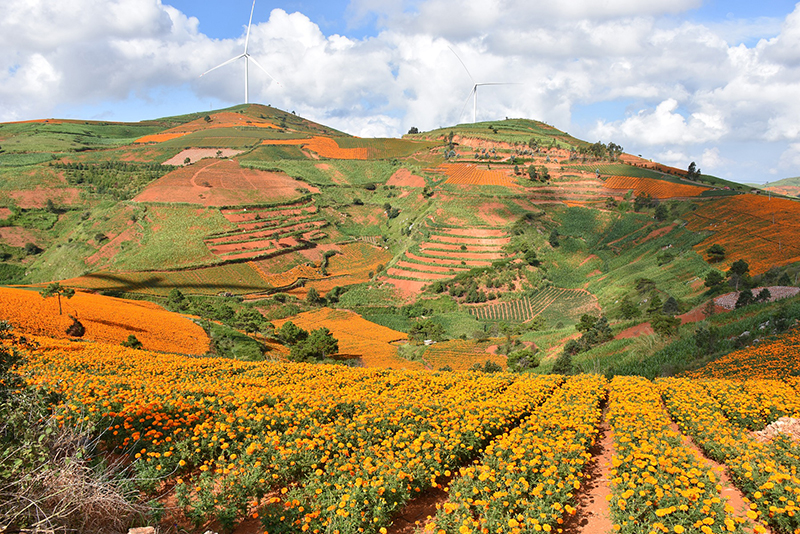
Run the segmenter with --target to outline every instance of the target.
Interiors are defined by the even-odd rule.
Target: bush
[[[143,349],[143,345],[134,334],[130,334],[126,340],[121,343],[122,346],[134,349]]]

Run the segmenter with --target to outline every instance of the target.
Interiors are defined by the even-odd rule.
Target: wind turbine
[[[465,64],[454,50],[448,46],[448,47],[453,53],[462,65],[473,83],[472,89],[463,106],[459,117],[462,115],[470,97],[473,97],[473,124],[477,122],[476,118],[477,114],[477,102],[478,88],[481,86],[514,85],[521,85],[520,83],[514,82],[484,82],[478,83],[474,80]]]
[[[245,59],[245,104],[249,104],[249,61],[251,61],[269,76],[274,81],[280,85],[280,83],[262,66],[248,53],[249,37],[251,28],[254,9],[255,4],[255,0],[253,0],[247,31],[245,43],[244,52],[201,74],[200,77],[237,60],[243,58]]]

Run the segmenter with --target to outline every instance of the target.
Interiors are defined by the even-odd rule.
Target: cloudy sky
[[[780,0],[564,0],[556,1],[494,0],[288,0],[277,2],[256,0],[249,52],[277,81],[251,64],[249,100],[285,109],[358,136],[398,136],[414,126],[424,130],[472,120],[471,88],[474,82],[513,82],[518,85],[480,87],[477,120],[523,117],[542,120],[585,140],[619,143],[628,152],[683,168],[695,160],[703,172],[742,182],[762,182],[800,175],[800,3]],[[4,0],[0,24],[0,122],[51,117],[134,121],[230,106],[244,101],[244,67],[241,60],[199,77],[202,72],[243,52],[250,0]]]

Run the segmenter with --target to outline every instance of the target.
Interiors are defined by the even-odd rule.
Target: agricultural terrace
[[[399,357],[397,347],[391,343],[407,339],[407,334],[367,321],[357,314],[347,310],[334,310],[327,307],[319,310],[307,312],[285,319],[273,321],[277,329],[290,320],[300,328],[310,331],[323,327],[328,328],[339,342],[339,357],[343,359],[358,359],[366,367],[377,367],[398,369],[423,369],[422,363],[409,361]]]
[[[134,142],[139,144],[150,143],[157,143],[181,137],[187,134],[203,130],[241,127],[264,128],[279,129],[277,126],[266,120],[252,118],[239,113],[227,112],[220,112],[209,115],[211,120],[207,121],[202,117],[156,134],[147,135],[139,138]]]
[[[456,185],[472,185],[493,186],[514,187],[518,186],[516,179],[504,170],[493,170],[472,164],[454,163],[445,163],[433,169],[428,169],[428,172],[438,173],[447,176],[446,183]]]
[[[292,200],[310,192],[320,192],[315,188],[281,173],[242,168],[235,161],[212,159],[205,159],[197,163],[171,172],[148,185],[134,200],[138,202],[180,203],[198,204],[205,206],[224,206],[282,202]]]
[[[434,143],[414,141],[402,139],[364,139],[353,137],[341,137],[333,138],[322,136],[315,136],[309,139],[283,139],[279,140],[273,139],[264,140],[262,145],[296,145],[323,158],[329,159],[360,160],[387,159],[412,156],[416,152],[429,149],[436,145]]]
[[[220,211],[228,221],[236,225],[236,230],[210,236],[203,240],[211,252],[224,260],[256,258],[260,256],[280,254],[289,251],[311,246],[308,242],[326,236],[319,230],[328,225],[327,220],[319,214],[313,202],[307,199],[290,204],[259,208],[224,209]]]
[[[800,235],[800,202],[779,198],[770,198],[758,195],[738,195],[706,203],[702,208],[687,214],[688,229],[697,232],[707,231],[713,234],[694,247],[697,252],[704,255],[706,250],[713,244],[719,244],[725,248],[727,255],[724,266],[738,259],[744,259],[749,263],[751,275],[762,273],[774,266],[780,266],[800,261],[800,241],[797,236]]]
[[[567,172],[571,171],[575,171],[595,174],[598,170],[602,176],[619,177],[633,177],[640,178],[661,179],[665,178],[662,173],[639,167],[627,164],[618,164],[599,163],[597,164],[573,165],[562,166],[563,170]]]
[[[384,280],[400,288],[404,287],[403,281],[417,283],[407,287],[418,288],[434,280],[447,280],[474,267],[488,267],[496,260],[505,258],[506,254],[502,248],[511,241],[502,228],[464,226],[460,228],[444,228],[431,225],[425,227],[426,238],[418,245],[404,252],[400,259],[390,267]]]
[[[707,187],[677,183],[649,178],[617,176],[612,176],[606,180],[605,186],[610,189],[614,189],[633,190],[635,195],[647,194],[656,199],[683,198],[700,196],[705,191],[711,190]]]
[[[775,533],[787,534],[800,527],[796,504],[800,498],[793,445],[786,440],[756,441],[749,432],[782,415],[800,415],[799,391],[776,380],[740,385],[732,382],[617,377],[610,383],[596,374],[571,377],[474,373],[435,373],[280,363],[249,363],[223,359],[187,358],[100,344],[78,344],[36,337],[41,349],[21,346],[29,361],[24,371],[33,384],[46,384],[65,396],[54,416],[63,423],[88,425],[107,430],[102,439],[110,452],[130,456],[139,477],[155,478],[172,488],[187,519],[200,524],[217,517],[229,529],[247,517],[258,517],[266,532],[384,532],[406,507],[431,488],[448,490],[431,523],[421,526],[423,532],[478,533],[557,532],[575,514],[588,514],[576,497],[593,476],[587,470],[605,418],[611,429],[609,477],[596,479],[595,484],[609,484],[612,527],[619,532],[738,532],[751,518],[768,523]],[[353,322],[347,313],[326,310],[307,315],[304,329],[324,323]],[[682,438],[689,434],[706,453],[729,470],[739,490],[733,490],[714,465]],[[724,494],[743,492],[754,507],[736,511]],[[753,397],[772,410],[759,420],[750,418]],[[600,405],[607,398],[606,416]]]
[[[492,304],[469,307],[469,312],[480,320],[526,322],[545,313],[552,307],[563,311],[563,317],[577,318],[584,314],[600,312],[600,308],[597,298],[586,290],[578,289],[568,289],[549,287],[538,291],[532,296],[525,296],[519,299],[498,302]]]
[[[254,261],[247,263],[257,271],[264,281],[272,288],[286,288],[294,285],[301,279],[306,283],[288,292],[304,298],[308,288],[313,287],[323,296],[334,287],[368,282],[370,273],[377,272],[379,266],[384,265],[391,260],[391,254],[382,248],[362,242],[353,242],[335,245],[326,245],[325,250],[336,253],[328,258],[327,274],[323,274],[320,267],[309,262],[295,266],[288,270],[280,272],[274,272],[281,267],[271,260]]]
[[[480,344],[470,341],[456,339],[436,343],[426,347],[422,358],[429,369],[436,370],[448,367],[455,371],[466,371],[476,364],[483,366],[487,361],[498,365],[502,368],[506,368],[507,361],[505,356],[496,354],[491,350],[491,346],[485,343]]]
[[[63,314],[59,314],[58,297],[44,298],[36,291],[6,288],[0,288],[0,317],[10,322],[19,333],[68,339],[67,331],[75,318],[86,328],[81,340],[120,344],[128,339],[129,335],[135,335],[147,350],[197,355],[204,354],[208,351],[209,341],[203,329],[186,317],[168,311],[155,304],[144,301],[133,301],[78,292],[72,298],[60,297]]]
[[[216,295],[220,293],[230,293],[236,295],[244,295],[263,292],[274,287],[262,278],[260,271],[248,263],[230,263],[228,264],[192,269],[169,271],[120,272],[100,271],[63,281],[64,286],[99,291],[110,291],[166,297],[172,288],[176,288],[188,295]]]

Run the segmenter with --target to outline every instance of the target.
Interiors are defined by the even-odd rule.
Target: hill
[[[268,106],[246,105],[131,124],[51,119],[0,125],[0,284],[0,309],[0,444],[0,504],[0,531],[32,527],[108,532],[146,523],[177,531],[278,532],[764,532],[795,533],[798,523],[797,442],[790,436],[800,421],[797,349],[800,204],[789,198],[634,157],[615,144],[587,143],[540,121],[516,119],[461,125],[389,139],[360,139]],[[77,293],[59,302],[38,293],[55,281]]]

